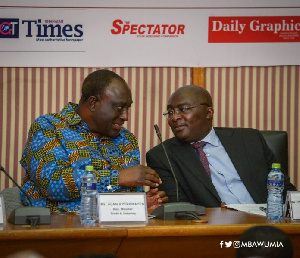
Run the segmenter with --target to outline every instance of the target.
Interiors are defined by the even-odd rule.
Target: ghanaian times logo
[[[13,19],[5,18],[1,18],[0,21],[0,38],[19,38],[19,19]]]

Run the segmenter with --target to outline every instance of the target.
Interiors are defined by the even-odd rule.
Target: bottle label
[[[95,191],[97,188],[97,184],[95,183],[82,183],[81,188],[82,190],[91,191]]]
[[[281,180],[268,180],[268,187],[281,187],[279,188],[283,187],[283,181]]]

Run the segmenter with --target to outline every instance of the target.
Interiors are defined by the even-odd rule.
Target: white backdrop
[[[248,4],[237,1],[192,1],[129,1],[88,1],[42,1],[27,0],[25,5],[24,1],[9,0],[1,0],[0,7],[0,66],[8,67],[142,67],[178,66],[183,67],[218,67],[243,66],[300,65],[300,1],[252,1]],[[267,20],[263,28],[253,32],[249,37],[251,42],[247,42],[247,35],[251,21],[255,21],[258,17]],[[218,27],[209,26],[209,18],[224,17],[230,22]],[[209,42],[208,35],[212,29],[216,38],[228,38],[232,41],[227,43],[217,42]],[[241,21],[243,17],[248,17],[249,23],[243,32],[237,30],[243,26]],[[272,42],[264,42],[260,40],[269,36]],[[274,31],[277,27],[281,25],[281,31]],[[244,36],[245,41],[240,41],[240,36]],[[283,23],[289,24],[284,29]],[[286,39],[282,36],[289,34]],[[214,24],[221,25],[220,21]]]

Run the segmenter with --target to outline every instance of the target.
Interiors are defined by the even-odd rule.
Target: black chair
[[[260,130],[268,145],[275,155],[277,159],[278,163],[280,163],[283,170],[288,171],[288,136],[286,131],[266,130]]]
[[[22,207],[23,207],[21,200],[19,187],[14,186],[16,187],[7,188],[3,190],[0,194],[4,196],[4,201],[5,211],[6,213],[10,213],[15,209]]]

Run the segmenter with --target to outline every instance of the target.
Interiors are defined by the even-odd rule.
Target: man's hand
[[[168,197],[167,197],[165,192],[163,191],[158,191],[158,188],[154,188],[156,189],[151,189],[146,193],[147,201],[147,208],[150,209],[154,209],[163,204],[168,202]]]
[[[227,206],[225,205],[228,205],[224,202],[221,202],[221,208],[227,208]]]
[[[145,186],[149,186],[153,188],[157,188],[162,182],[159,176],[154,170],[149,167],[141,165],[137,165],[135,166],[126,168],[119,171],[119,185],[121,186],[130,187]]]

